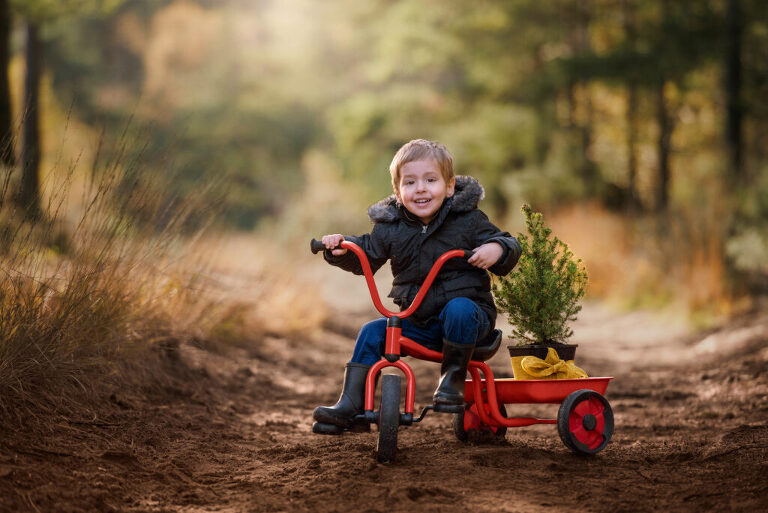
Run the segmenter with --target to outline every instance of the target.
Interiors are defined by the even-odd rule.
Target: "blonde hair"
[[[402,146],[395,155],[390,165],[389,169],[392,179],[393,189],[397,194],[401,174],[401,170],[404,165],[410,162],[432,158],[437,164],[445,181],[448,182],[455,177],[453,166],[453,158],[444,145],[438,142],[430,141],[422,139],[416,139],[410,141]]]

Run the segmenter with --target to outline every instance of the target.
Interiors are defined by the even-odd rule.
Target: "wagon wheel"
[[[565,445],[577,454],[590,455],[601,451],[610,441],[614,428],[613,412],[607,400],[600,394],[591,390],[579,390],[569,394],[559,407],[557,423],[558,432]]]
[[[376,457],[379,462],[388,462],[394,460],[397,449],[397,440],[400,421],[400,384],[401,378],[397,375],[384,375],[382,378],[382,391],[379,420],[379,435],[376,450]]]
[[[463,413],[454,414],[453,425],[453,430],[455,435],[459,441],[466,442],[469,440],[469,433],[485,432],[493,435],[494,439],[501,439],[505,438],[507,427],[505,426],[498,427],[485,425],[478,414],[477,403],[472,403],[471,405],[467,405]],[[504,403],[498,403],[499,410],[502,416],[506,419],[507,415]],[[486,411],[490,416],[490,406],[484,405]]]

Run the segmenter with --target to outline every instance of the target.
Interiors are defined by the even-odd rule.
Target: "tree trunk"
[[[584,183],[586,192],[589,197],[594,197],[598,191],[598,182],[599,178],[597,170],[597,166],[592,156],[594,110],[587,84],[584,84],[583,88],[585,95],[585,119],[580,129],[580,133],[581,149],[583,157],[582,164],[580,172]]]
[[[597,193],[599,179],[597,166],[592,157],[594,110],[589,90],[589,81],[577,76],[569,85],[568,96],[570,107],[570,118],[571,127],[577,131],[578,144],[581,154],[580,161],[576,170],[584,186],[584,190],[588,197],[594,197]],[[591,53],[591,43],[589,37],[589,27],[592,15],[592,8],[590,0],[586,0],[576,4],[573,14],[575,25],[572,30],[571,43],[575,55],[583,56]]]
[[[628,184],[627,187],[627,210],[630,212],[635,212],[640,209],[640,202],[637,187],[637,149],[638,130],[637,126],[638,122],[637,116],[638,102],[638,87],[631,78],[627,84],[627,159]]]
[[[0,0],[0,162],[8,167],[12,167],[15,162],[13,150],[12,118],[10,92],[8,72],[10,56],[9,55],[9,40],[11,28],[11,17],[8,4],[8,0]]]
[[[741,77],[742,15],[739,0],[728,0],[726,20],[725,69],[726,122],[725,134],[729,168],[728,170],[731,186],[746,186],[746,177],[743,163],[742,140],[742,128],[743,108],[741,98],[742,75]]]
[[[669,205],[670,159],[672,125],[668,110],[665,94],[665,88],[666,82],[663,78],[659,78],[657,85],[656,94],[658,134],[657,144],[658,164],[658,170],[656,196],[656,209],[658,213],[662,213],[666,211]]]
[[[40,149],[39,126],[39,93],[41,50],[38,28],[35,23],[29,22],[26,31],[27,35],[26,48],[26,71],[24,93],[25,101],[21,159],[22,163],[22,171],[20,195],[20,201],[28,216],[32,218],[39,216],[40,212],[39,182]]]
[[[491,204],[493,209],[493,213],[496,219],[500,220],[505,218],[509,212],[509,202],[501,191],[501,186],[497,183],[493,183],[490,189],[489,199],[491,200]]]
[[[628,174],[627,197],[627,211],[633,213],[639,210],[640,204],[637,188],[637,155],[636,151],[638,135],[638,86],[636,78],[632,74],[628,74],[626,82],[627,92],[627,109],[626,113],[627,131],[627,170]],[[629,0],[622,1],[623,23],[627,44],[631,51],[634,51],[637,37],[632,8]]]

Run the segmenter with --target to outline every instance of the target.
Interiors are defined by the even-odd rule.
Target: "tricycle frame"
[[[580,454],[593,454],[602,449],[611,437],[613,429],[613,414],[603,395],[612,377],[550,380],[530,380],[496,379],[491,369],[485,362],[472,360],[467,364],[470,376],[465,385],[465,408],[475,412],[486,429],[527,426],[537,424],[558,424],[558,430],[563,441],[568,447]],[[394,367],[400,370],[406,378],[406,394],[404,404],[404,413],[400,415],[399,425],[409,425],[421,421],[430,410],[440,411],[437,406],[426,406],[418,419],[414,419],[415,395],[415,376],[410,366],[401,360],[402,355],[440,363],[442,359],[442,353],[427,348],[402,335],[402,319],[411,315],[419,306],[438,273],[447,260],[458,257],[469,258],[473,252],[462,250],[451,250],[440,256],[434,264],[410,306],[401,312],[393,312],[384,307],[381,301],[367,256],[359,246],[349,241],[342,241],[340,247],[354,252],[359,259],[374,305],[381,314],[388,318],[384,357],[373,365],[368,373],[365,388],[364,413],[356,417],[356,422],[380,424],[380,411],[374,411],[374,399],[376,378],[385,368]],[[557,419],[526,417],[505,417],[499,408],[499,404],[527,404],[531,403],[561,404]],[[584,438],[576,435],[582,428],[581,422],[588,422],[590,426],[596,423],[603,431],[601,440],[592,436],[586,443]],[[320,242],[313,239],[311,247],[315,253],[325,248]],[[586,405],[589,400],[598,405],[589,410]],[[394,455],[394,448],[389,446],[387,459]],[[456,413],[451,408],[442,411]],[[588,413],[579,413],[579,407]],[[383,452],[378,450],[381,462]]]

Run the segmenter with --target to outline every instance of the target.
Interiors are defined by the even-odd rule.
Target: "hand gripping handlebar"
[[[425,279],[412,303],[406,310],[399,312],[393,312],[385,308],[382,303],[374,280],[372,271],[366,253],[356,244],[349,241],[342,241],[338,247],[350,250],[354,252],[360,261],[374,305],[379,312],[386,317],[395,317],[404,318],[410,316],[420,305],[438,273],[446,261],[454,257],[469,258],[473,255],[473,251],[469,250],[452,250],[445,253],[436,260]],[[315,254],[326,249],[322,242],[313,238],[310,243],[310,250]]]
[[[313,238],[310,243],[310,248],[312,253],[315,254],[326,249],[324,245],[321,241],[318,240]]]

